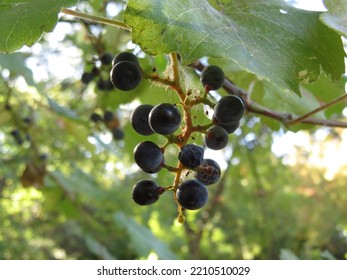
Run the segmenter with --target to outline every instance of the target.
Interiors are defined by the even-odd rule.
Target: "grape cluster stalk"
[[[217,102],[210,99],[208,93],[212,90],[217,90],[222,87],[225,79],[223,70],[215,65],[208,65],[200,72],[200,80],[204,90],[199,94],[192,94],[192,90],[184,90],[181,85],[180,68],[178,56],[174,53],[170,54],[170,67],[171,75],[167,77],[161,77],[157,74],[147,74],[143,72],[136,56],[131,53],[124,52],[117,55],[112,62],[112,69],[110,73],[110,79],[115,88],[122,91],[129,91],[135,89],[143,77],[170,88],[177,93],[180,102],[176,104],[167,103],[153,104],[142,104],[133,110],[130,117],[130,121],[133,128],[139,135],[148,136],[154,134],[159,134],[166,138],[166,143],[162,146],[149,140],[145,140],[137,144],[134,149],[134,160],[141,170],[150,174],[157,173],[164,169],[174,174],[173,184],[169,186],[160,186],[152,179],[139,180],[132,188],[132,200],[140,206],[150,205],[158,201],[161,195],[169,191],[173,191],[173,197],[177,204],[178,214],[178,221],[182,224],[185,220],[184,211],[201,209],[208,201],[208,187],[218,182],[221,176],[221,169],[218,163],[213,159],[203,157],[205,148],[216,150],[224,149],[228,145],[229,137],[239,126],[245,110],[244,100],[236,95],[230,95],[224,96]],[[214,109],[212,119],[206,124],[197,123],[191,114],[193,107],[207,105]],[[177,157],[177,166],[170,166],[165,163],[165,151],[171,145],[176,145],[179,151]],[[195,143],[194,133],[203,134],[203,146]],[[186,177],[189,172],[194,177]]]

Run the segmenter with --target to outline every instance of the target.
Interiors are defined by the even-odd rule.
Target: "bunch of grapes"
[[[120,122],[118,116],[113,113],[112,111],[106,110],[102,117],[99,113],[95,112],[94,112],[90,115],[90,119],[93,123],[97,124],[101,123],[105,125],[105,126],[112,134],[113,139],[117,141],[118,140],[122,140],[124,137],[124,132],[121,128],[120,126]]]
[[[94,57],[92,62],[92,69],[84,72],[81,77],[81,82],[85,85],[87,85],[94,80],[96,80],[96,86],[99,90],[104,91],[110,91],[114,89],[114,88],[110,79],[106,73],[109,73],[113,58],[113,55],[109,53],[105,53],[97,57]]]
[[[201,73],[201,82],[206,92],[200,97],[186,95],[191,99],[183,98],[179,104],[163,103],[155,105],[147,104],[140,104],[131,114],[130,121],[133,128],[139,135],[148,136],[155,133],[161,135],[167,139],[167,143],[162,146],[147,140],[140,143],[134,148],[134,160],[141,170],[150,174],[160,172],[163,168],[174,173],[175,177],[173,185],[164,187],[158,185],[154,180],[148,179],[138,181],[132,188],[132,197],[134,202],[140,205],[150,205],[156,202],[164,192],[173,191],[175,200],[178,205],[179,214],[178,221],[183,223],[184,219],[183,210],[194,210],[202,208],[208,201],[208,186],[217,182],[221,176],[221,170],[219,165],[214,159],[204,158],[205,147],[215,150],[220,150],[227,146],[230,134],[236,130],[244,113],[245,107],[243,100],[239,96],[230,95],[222,97],[216,104],[206,100],[209,91],[221,88],[224,82],[224,72],[217,66],[209,65]],[[135,56],[125,53],[121,53],[114,59],[115,63],[110,74],[112,82],[116,88],[123,90],[134,89],[139,83],[142,75],[140,67]],[[193,107],[201,104],[207,104],[214,107],[212,120],[207,124],[194,124],[190,113]],[[175,145],[179,148],[177,167],[172,167],[165,164],[165,151],[169,145]],[[191,142],[195,139],[191,133],[203,133],[203,146]],[[194,174],[194,177],[183,176],[184,172]]]

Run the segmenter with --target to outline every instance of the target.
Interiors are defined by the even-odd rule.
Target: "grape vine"
[[[167,103],[155,104],[140,104],[132,113],[130,119],[133,129],[141,135],[146,136],[155,133],[167,138],[167,143],[160,147],[156,143],[149,141],[143,141],[134,148],[134,159],[137,165],[145,172],[151,174],[160,172],[163,168],[174,174],[173,184],[169,186],[159,187],[154,180],[142,180],[133,185],[132,196],[134,202],[140,205],[149,205],[155,203],[164,192],[173,191],[173,197],[177,204],[179,222],[183,223],[185,219],[184,211],[200,209],[208,202],[208,190],[206,186],[216,183],[220,178],[221,170],[217,162],[212,159],[204,159],[204,151],[205,147],[215,150],[220,150],[227,146],[230,134],[236,130],[244,113],[244,101],[239,96],[224,96],[217,103],[208,96],[209,91],[218,89],[224,84],[224,71],[216,65],[209,65],[200,72],[203,89],[200,94],[193,94],[189,86],[185,91],[181,83],[183,70],[181,71],[178,57],[176,53],[170,53],[170,76],[161,78],[158,73],[150,74],[143,73],[140,75],[141,68],[136,58],[125,51],[115,56],[110,74],[111,80],[115,88],[125,91],[133,89],[138,85],[142,76],[162,86],[170,87],[178,95],[180,102],[176,104]],[[191,113],[194,107],[207,105],[214,109],[213,117],[205,124],[195,123]],[[171,145],[175,145],[179,150],[176,166],[165,165],[165,151]],[[194,143],[193,133],[199,133],[203,135],[204,148]],[[195,178],[185,178],[189,171],[195,173]]]
[[[141,135],[146,136],[156,133],[165,137],[167,141],[163,146],[159,146],[155,143],[145,140],[137,145],[134,150],[134,160],[143,171],[150,174],[160,172],[163,168],[175,175],[171,186],[158,186],[153,180],[143,180],[136,183],[133,187],[132,198],[138,205],[149,205],[157,201],[163,193],[172,191],[174,200],[177,204],[179,222],[183,223],[185,219],[184,211],[200,209],[205,205],[208,199],[208,186],[217,182],[221,176],[221,170],[217,162],[212,159],[204,158],[204,148],[215,150],[223,149],[227,146],[230,135],[240,126],[240,120],[246,111],[268,117],[279,121],[288,127],[301,123],[338,127],[347,127],[347,123],[336,120],[322,120],[311,117],[315,114],[346,99],[347,93],[302,116],[281,113],[273,111],[257,103],[249,98],[250,94],[237,86],[225,76],[223,70],[215,65],[204,65],[199,61],[188,66],[196,70],[199,75],[203,90],[198,95],[187,85],[182,85],[182,75],[184,71],[177,53],[173,52],[168,55],[170,60],[169,75],[163,76],[156,73],[146,73],[142,69],[135,55],[124,51],[113,58],[110,74],[110,81],[115,88],[122,91],[129,91],[135,89],[142,79],[147,79],[176,93],[179,99],[177,104],[164,103],[158,104],[141,104],[131,114],[130,121],[134,130]],[[63,8],[61,12],[87,20],[115,26],[131,31],[130,27],[123,23],[107,19],[87,15]],[[191,113],[196,106],[209,106],[213,111],[213,117],[206,123],[196,123]],[[165,163],[165,151],[171,145],[175,145],[179,150],[176,166],[170,166]],[[223,97],[216,103],[209,95],[210,90],[218,90],[222,87],[227,91],[228,95]],[[203,135],[203,146],[199,146],[195,142],[194,133]],[[81,78],[86,84],[93,79],[92,73]],[[190,171],[194,174],[194,178],[186,178]],[[105,58],[105,64],[111,63],[111,59]]]

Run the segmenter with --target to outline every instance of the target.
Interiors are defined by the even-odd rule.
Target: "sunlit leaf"
[[[41,0],[0,0],[0,52],[10,53],[24,46],[31,46],[39,40],[43,34],[43,32],[49,32],[53,30],[58,20],[58,13],[62,7],[68,7],[77,4],[78,0],[57,0],[53,1]]]
[[[133,41],[141,46],[143,50],[150,54],[156,55],[175,51],[179,53],[184,63],[189,63],[204,56],[215,57],[232,60],[244,69],[270,81],[282,89],[287,88],[299,94],[299,82],[314,82],[319,77],[322,67],[334,81],[338,79],[344,71],[343,50],[341,39],[330,31],[319,19],[319,13],[305,11],[293,8],[283,1],[274,0],[270,1],[239,1],[231,0],[219,1],[195,0],[191,1],[165,0],[146,1],[140,0],[129,0],[124,19],[126,23],[132,27]]]

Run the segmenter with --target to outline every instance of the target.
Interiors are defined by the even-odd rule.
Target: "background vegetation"
[[[70,16],[62,13],[53,33],[45,33],[39,42],[12,53],[0,55],[0,155],[0,259],[294,259],[347,259],[347,208],[346,113],[343,39],[347,29],[337,8],[347,9],[344,1],[324,1],[330,12],[324,13],[301,11],[278,1],[267,1],[266,6],[250,12],[254,1],[247,1],[231,12],[229,8],[242,1],[130,1],[127,13],[123,1],[93,1],[79,1],[76,11],[126,22],[133,32],[120,28]],[[130,112],[140,103],[177,102],[175,93],[144,79],[136,90],[127,93],[101,88],[97,79],[87,85],[81,82],[81,73],[90,71],[103,53],[117,54],[122,51],[130,51],[138,55],[142,69],[149,74],[155,68],[160,75],[168,68],[168,52],[179,51],[183,65],[197,61],[220,65],[237,88],[232,85],[214,94],[215,99],[234,90],[249,97],[248,110],[239,128],[230,138],[230,144],[221,152],[210,153],[211,157],[217,158],[224,171],[220,182],[210,187],[210,198],[207,206],[198,211],[187,212],[187,221],[184,225],[177,223],[177,206],[169,193],[163,195],[157,203],[149,207],[140,207],[131,201],[131,189],[137,180],[154,177],[163,187],[172,184],[173,175],[164,170],[155,175],[145,174],[134,165],[132,148],[145,137],[135,134],[129,122]],[[195,48],[183,44],[200,39],[198,31],[225,24],[226,17],[229,21],[226,28],[244,31],[243,39],[216,33],[214,38],[206,38]],[[89,120],[93,111],[103,114],[107,109],[117,115],[117,125],[125,134],[124,140],[114,140],[108,127],[104,123],[95,124]],[[173,7],[187,9],[188,2],[202,9],[187,16],[197,27],[185,26],[186,18],[182,17],[182,25],[167,24]],[[11,33],[0,40],[1,52],[7,53],[36,42],[28,40],[21,43]],[[283,7],[282,15],[289,15],[289,21],[277,19],[286,32],[278,34],[276,25],[261,25],[263,19],[270,24],[271,11],[277,10],[279,16],[279,7]],[[188,65],[183,79],[197,92],[202,90],[197,71]],[[16,20],[7,9],[0,5],[0,34]],[[227,16],[206,26],[203,13],[212,7]],[[26,7],[34,17],[36,11],[44,8],[44,1],[28,1]],[[311,71],[307,75],[298,67],[314,56],[317,63],[305,66]],[[57,7],[55,17],[61,8],[75,5],[78,1],[57,1]],[[294,46],[286,36],[299,30],[303,33]],[[240,54],[238,49],[225,50],[230,41],[250,51]],[[177,151],[172,148],[166,160],[170,163],[177,161]],[[207,108],[201,108],[193,113],[203,122]],[[99,76],[107,81],[110,68],[103,66]],[[156,32],[162,32],[161,42],[152,45]],[[308,113],[307,117],[293,124],[288,116],[294,119]],[[147,138],[164,145],[160,135]],[[273,52],[266,53],[267,41],[271,41]],[[139,18],[136,12],[143,8],[141,2],[147,5]],[[309,113],[327,103],[327,109]],[[29,27],[35,30],[34,21],[29,19]],[[143,25],[147,33],[143,35],[138,29]],[[298,16],[302,19],[300,29],[296,24]],[[151,34],[147,24],[155,24]],[[198,135],[196,142],[201,143],[202,138]],[[20,134],[21,142],[13,132]],[[315,32],[322,35],[318,40]]]

